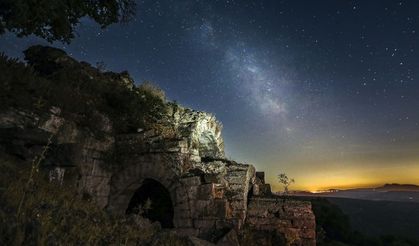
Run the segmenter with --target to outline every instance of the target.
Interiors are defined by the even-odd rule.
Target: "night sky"
[[[175,100],[182,105],[214,113],[224,126],[223,132],[228,157],[246,163],[251,163],[267,173],[267,179],[279,190],[275,176],[282,171],[297,181],[289,188],[311,190],[381,185],[388,182],[419,183],[419,1],[348,0],[230,1],[213,1],[186,0],[156,1],[139,1],[136,19],[127,24],[115,24],[102,31],[92,20],[84,19],[78,29],[78,37],[69,45],[54,43],[56,47],[62,48],[77,59],[92,63],[103,62],[108,70],[119,71],[128,70],[137,83],[152,81],[164,90],[170,100]],[[0,50],[13,57],[22,57],[21,51],[32,44],[48,44],[43,40],[32,37],[20,39],[10,33],[0,37]]]

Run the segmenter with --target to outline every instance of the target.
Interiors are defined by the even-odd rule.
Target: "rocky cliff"
[[[264,183],[264,172],[256,172],[253,165],[239,163],[225,158],[223,141],[221,133],[222,126],[213,115],[182,107],[173,103],[165,102],[162,92],[149,86],[136,87],[127,73],[102,72],[85,63],[77,62],[62,51],[47,47],[35,46],[25,52],[28,64],[39,79],[30,83],[5,77],[1,79],[7,89],[1,94],[2,106],[0,113],[0,150],[2,154],[28,164],[48,144],[49,150],[42,167],[51,179],[64,186],[70,184],[75,185],[80,193],[88,193],[100,207],[116,214],[130,213],[150,202],[152,207],[145,211],[144,216],[180,234],[191,235],[219,245],[315,245],[315,222],[310,203],[285,199],[271,195],[269,184]]]

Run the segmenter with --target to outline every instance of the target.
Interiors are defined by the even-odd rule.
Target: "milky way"
[[[367,185],[371,186],[387,182],[402,182],[419,183],[419,80],[419,13],[419,2],[381,0],[359,1],[337,1],[333,0],[315,1],[280,1],[276,0],[238,1],[147,0],[139,1],[137,16],[132,22],[124,25],[114,25],[104,31],[91,21],[83,20],[78,29],[79,36],[69,45],[53,43],[78,59],[92,63],[103,62],[107,69],[118,71],[128,70],[138,83],[148,79],[162,87],[170,98],[186,106],[214,113],[223,124],[227,155],[234,159],[255,164],[258,169],[267,171],[267,178],[275,187],[277,173],[285,172],[296,179],[295,188],[310,189]],[[28,45],[47,42],[33,37],[21,39],[7,33],[0,38],[1,50],[12,56],[19,56]]]
[[[218,38],[210,21],[204,19],[199,27],[196,40],[205,48],[217,49],[224,57],[222,64],[227,67],[229,74],[222,77],[230,76],[229,83],[235,83],[237,87],[237,96],[245,98],[247,103],[256,108],[263,114],[271,116],[284,116],[286,113],[286,103],[281,100],[281,73],[276,72],[269,61],[261,61],[256,52],[249,48],[247,44],[235,40],[235,44],[226,44]]]
[[[253,54],[248,54],[244,47],[242,50],[236,51],[232,49],[227,50],[226,55],[226,62],[231,68],[232,81],[236,81],[238,85],[244,89],[238,92],[243,94],[252,105],[257,107],[264,114],[272,116],[281,115],[286,115],[286,103],[281,100],[280,91],[281,82],[279,78],[280,76],[262,65]]]

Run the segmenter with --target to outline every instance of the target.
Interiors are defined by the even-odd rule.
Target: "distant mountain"
[[[394,184],[385,184],[384,186],[375,188],[376,190],[383,191],[419,191],[419,187],[418,185],[408,184],[396,184],[392,183]]]
[[[419,203],[419,186],[411,184],[386,184],[380,187],[372,188],[360,188],[344,190],[332,189],[323,192],[317,193],[313,193],[305,191],[297,191],[292,195],[301,196],[307,196],[328,197],[347,198],[368,200],[377,201],[391,201],[414,202]]]

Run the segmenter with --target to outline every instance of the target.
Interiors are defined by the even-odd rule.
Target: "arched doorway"
[[[150,206],[143,210],[142,216],[146,217],[152,221],[158,221],[163,228],[173,228],[173,220],[174,210],[173,205],[169,191],[159,182],[153,179],[145,179],[142,183],[141,187],[135,191],[135,192],[129,203],[128,207],[126,210],[126,214],[134,213],[138,213],[138,208],[140,207],[144,208],[150,202]]]

